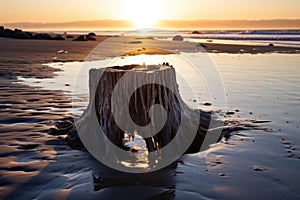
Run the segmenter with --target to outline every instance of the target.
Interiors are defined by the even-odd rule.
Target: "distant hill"
[[[156,25],[161,28],[186,29],[300,29],[300,19],[274,19],[270,20],[162,20]],[[32,30],[80,30],[91,29],[95,30],[102,29],[123,29],[134,28],[130,22],[125,20],[94,20],[92,21],[80,21],[57,23],[36,23],[28,22],[8,23],[2,24],[6,27],[11,28],[18,28]]]
[[[7,23],[3,24],[5,27],[12,28],[30,29],[37,30],[46,30],[50,29],[57,30],[70,30],[95,29],[116,29],[129,28],[132,26],[129,21],[123,20],[94,20],[90,21],[82,21],[64,22],[54,23],[56,22],[50,23],[37,23],[27,22]]]

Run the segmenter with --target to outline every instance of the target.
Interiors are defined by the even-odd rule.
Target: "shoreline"
[[[56,62],[84,61],[94,48],[102,42],[109,38],[114,38],[109,36],[96,36],[97,41],[79,41],[65,40],[61,41],[51,40],[31,40],[4,38],[0,38],[0,65],[1,69],[0,73],[0,77],[10,79],[20,75],[27,77],[36,77],[43,78],[52,77],[57,69],[55,69],[42,65],[47,63]],[[179,51],[190,52],[195,52],[195,50],[205,53],[205,52],[209,53],[250,54],[275,53],[294,54],[300,54],[300,48],[292,47],[270,46],[246,45],[227,44],[201,43],[196,43],[176,41],[162,41],[154,39],[130,37],[124,37],[125,52],[131,52],[126,55],[132,55],[147,54],[151,55],[171,53],[177,51],[178,46],[183,48]],[[120,56],[124,55],[121,49],[113,49],[113,51],[118,52],[116,54]],[[103,55],[95,55],[92,59],[103,59]],[[114,47],[119,48],[120,44]],[[148,49],[141,51],[138,49]]]
[[[249,45],[229,44],[207,43],[201,43],[198,45],[200,45],[206,49],[209,53],[221,53],[238,54],[242,54],[246,53],[253,54],[276,53],[291,54],[300,54],[300,48],[296,47],[273,46],[253,45]]]

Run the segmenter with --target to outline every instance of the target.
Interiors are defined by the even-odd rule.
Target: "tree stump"
[[[151,137],[144,138],[149,152],[162,148],[172,140],[176,134],[180,125],[181,117],[181,105],[176,95],[177,87],[174,68],[166,65],[156,66],[151,66],[132,65],[128,66],[107,68],[100,78],[96,91],[95,102],[96,113],[99,123],[107,137],[118,147],[123,147],[124,130],[132,134],[138,130],[138,126],[144,127],[150,124],[148,128],[154,135]],[[165,125],[158,125],[163,119],[165,113],[158,111],[152,114],[152,120],[150,117],[150,108],[154,105],[161,105],[164,109],[166,113]],[[116,100],[112,103],[112,92],[116,87],[116,85],[125,74],[126,76],[118,86]],[[117,118],[121,119],[122,129],[118,125],[115,120]],[[112,105],[118,109],[115,115],[112,114]],[[155,130],[158,126],[160,130],[156,134]],[[128,107],[129,113],[124,115]],[[167,86],[161,85],[166,83]],[[140,130],[142,132],[148,130]],[[130,99],[127,98],[130,94]],[[133,93],[129,94],[131,90]],[[143,135],[143,133],[138,133]]]
[[[83,134],[88,134],[91,139],[100,132],[94,128],[97,122],[108,140],[118,147],[124,149],[124,136],[125,132],[130,133],[133,137],[135,132],[143,137],[147,146],[148,152],[156,151],[166,146],[174,140],[178,148],[187,143],[191,133],[195,132],[193,139],[185,149],[185,153],[192,153],[199,152],[207,132],[211,117],[211,113],[198,110],[191,110],[184,102],[180,96],[176,80],[175,69],[167,63],[161,65],[154,65],[150,66],[142,65],[133,65],[109,67],[104,69],[91,69],[89,77],[90,97],[89,105],[81,117],[76,123],[77,130]],[[94,141],[100,145],[107,145],[107,141]],[[176,147],[170,150],[176,152]],[[91,121],[94,116],[97,120]]]

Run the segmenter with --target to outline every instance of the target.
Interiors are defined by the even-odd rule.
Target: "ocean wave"
[[[287,37],[271,36],[265,37],[267,36],[246,36],[228,35],[201,35],[203,36],[192,37],[190,38],[197,39],[214,39],[231,40],[245,40],[265,41],[293,41],[297,42],[300,41],[300,35],[296,37]]]

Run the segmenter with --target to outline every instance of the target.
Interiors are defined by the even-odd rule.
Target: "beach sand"
[[[157,185],[142,185],[138,183],[129,186],[125,184],[119,186],[115,186],[96,192],[94,190],[92,169],[96,162],[85,152],[73,150],[64,143],[63,139],[65,135],[58,136],[50,135],[49,130],[58,126],[65,126],[72,122],[72,113],[67,112],[71,107],[71,97],[59,88],[55,90],[47,90],[39,88],[26,86],[17,80],[17,76],[40,78],[38,81],[55,76],[57,69],[41,64],[54,62],[83,61],[91,51],[102,41],[109,37],[103,36],[97,36],[97,41],[80,42],[68,41],[22,40],[0,38],[0,130],[1,134],[0,145],[0,199],[58,199],[65,199],[69,198],[76,199],[95,199],[101,197],[105,199],[116,199],[129,197],[133,199],[147,198],[160,199],[174,199],[175,175],[181,171],[180,166],[174,176],[174,169],[167,170],[159,175],[149,178],[151,184],[156,181]],[[259,46],[228,45],[207,43],[202,45],[207,52],[220,53],[235,53],[239,54],[248,53],[252,54],[273,52],[290,53],[300,53],[300,48]],[[136,41],[136,38],[126,38],[124,50],[116,52],[116,54],[132,49],[130,54],[140,54],[140,52],[152,54],[161,54],[162,50],[155,51],[155,49],[162,49],[175,54],[178,41],[176,45],[169,41],[160,41],[148,39],[137,39],[142,42],[134,45],[129,41]],[[213,189],[206,183],[202,183],[203,191],[203,196],[193,192],[189,193],[189,174],[186,175],[178,186],[177,198],[185,197],[195,199],[214,196],[211,192],[226,190],[226,174],[222,182],[224,186]],[[222,161],[222,155],[216,158],[212,157],[207,162],[211,164],[210,170],[217,168]],[[183,42],[179,44],[188,52],[193,52],[200,45]],[[142,47],[150,50],[138,51]],[[264,171],[264,168],[257,168],[257,171]],[[184,166],[189,169],[192,166]]]
[[[85,60],[91,51],[103,41],[108,43],[112,42],[116,47],[112,46],[106,54],[102,52],[97,55],[89,56],[89,60],[93,60],[102,59],[111,56],[149,54],[153,55],[158,54],[164,54],[175,53],[179,51],[184,52],[193,52],[198,51],[210,53],[235,53],[239,54],[248,53],[252,54],[277,52],[278,53],[300,53],[300,48],[288,47],[267,46],[245,45],[220,44],[208,43],[201,43],[201,44],[186,42],[180,42],[162,41],[146,38],[123,37],[114,44],[109,36],[97,36],[97,41],[75,41],[69,40],[63,41],[41,40],[27,40],[0,38],[0,65],[1,69],[0,73],[0,77],[13,79],[17,76],[30,77],[36,77],[41,78],[52,77],[57,70],[40,64],[55,62],[81,61]]]

